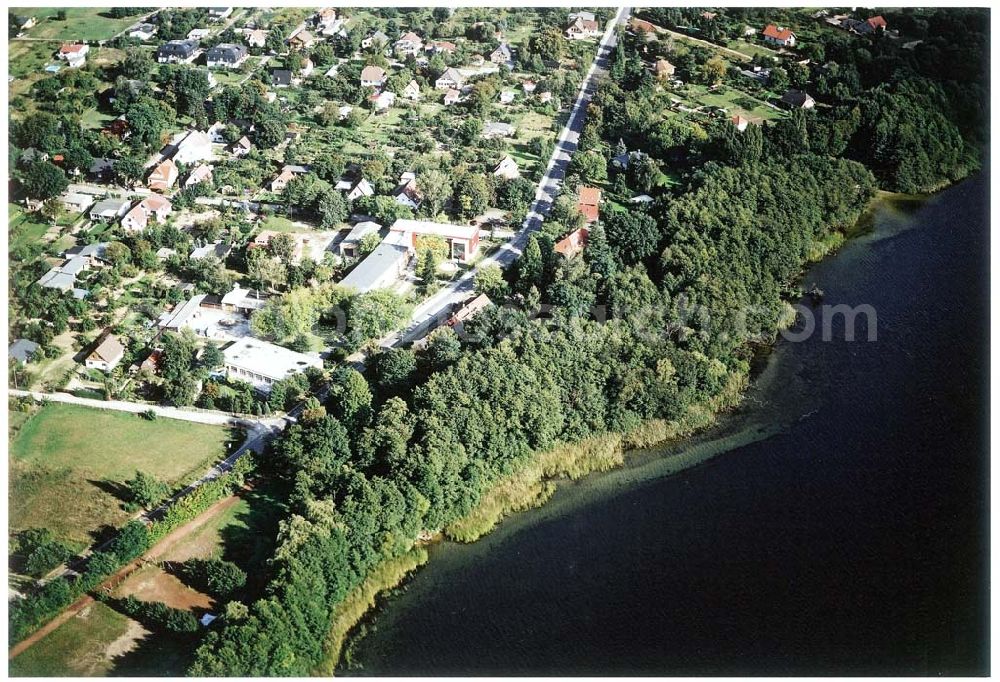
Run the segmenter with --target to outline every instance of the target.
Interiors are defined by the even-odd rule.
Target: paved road
[[[535,199],[521,227],[497,253],[483,260],[475,267],[417,306],[413,312],[409,326],[401,332],[394,333],[381,340],[380,345],[386,347],[409,343],[422,337],[448,319],[454,307],[468,298],[473,291],[475,275],[483,265],[494,264],[506,268],[520,256],[532,232],[538,230],[558,193],[572,154],[576,151],[587,108],[600,80],[607,72],[609,58],[617,42],[615,27],[627,22],[631,8],[622,7],[601,38],[595,58],[582,82],[581,87],[566,124],[558,138],[557,143],[536,191]],[[361,359],[353,356],[349,360]]]

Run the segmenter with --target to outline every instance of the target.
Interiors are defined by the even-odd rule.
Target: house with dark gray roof
[[[9,346],[9,357],[21,363],[26,363],[30,361],[32,356],[37,352],[40,347],[38,343],[25,339],[17,339]]]
[[[208,67],[213,68],[237,68],[245,61],[248,55],[246,47],[242,45],[230,43],[223,43],[209,49],[206,53],[206,62]]]
[[[292,73],[290,70],[280,69],[276,69],[271,72],[271,84],[275,87],[288,87],[292,81]]]
[[[194,40],[171,40],[159,47],[157,51],[157,61],[160,63],[177,63],[186,62],[190,60],[198,46],[198,41]]]

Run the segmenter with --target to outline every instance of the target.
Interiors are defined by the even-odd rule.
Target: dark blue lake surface
[[[369,634],[354,646],[355,673],[405,675],[444,674],[980,674],[988,672],[988,312],[988,178],[980,177],[949,189],[908,215],[886,205],[875,215],[875,229],[811,270],[803,282],[825,290],[825,304],[870,304],[877,310],[877,341],[843,341],[843,324],[834,324],[835,341],[779,342],[741,409],[704,435],[664,452],[642,455],[621,470],[563,486],[545,508],[512,517],[479,543],[463,546],[447,543],[432,548],[430,562],[371,619]],[[700,449],[715,456],[693,469],[669,476],[670,453]]]

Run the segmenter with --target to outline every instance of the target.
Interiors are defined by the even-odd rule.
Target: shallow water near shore
[[[802,343],[780,341],[768,357],[741,407],[695,438],[632,456],[622,469],[563,484],[545,507],[509,517],[489,535],[470,546],[444,542],[430,548],[430,561],[369,620],[367,636],[354,643],[348,673],[394,675],[465,674],[721,674],[981,674],[988,671],[988,502],[987,405],[988,179],[985,174],[938,194],[916,211],[886,205],[871,216],[871,228],[805,274],[803,287],[820,286],[825,304],[872,305],[877,312],[877,340],[869,343],[863,318],[852,342],[844,341],[842,318],[833,324],[834,340],[824,342],[818,332]]]

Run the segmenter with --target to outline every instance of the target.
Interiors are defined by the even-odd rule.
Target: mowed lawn
[[[13,8],[9,11],[19,16],[35,16],[39,23],[26,31],[26,36],[37,39],[101,41],[108,40],[126,28],[138,22],[140,15],[121,18],[108,17],[108,8],[66,6],[57,8],[53,7]],[[55,18],[59,10],[66,11],[66,21],[60,21]]]
[[[10,530],[14,532],[31,527],[45,527],[67,541],[84,547],[93,539],[91,533],[106,524],[119,526],[130,516],[120,508],[120,484],[141,470],[173,485],[193,479],[211,464],[225,455],[233,434],[227,428],[161,418],[152,422],[136,415],[62,404],[49,404],[23,426],[10,446]]]

